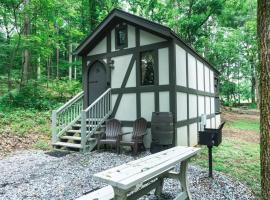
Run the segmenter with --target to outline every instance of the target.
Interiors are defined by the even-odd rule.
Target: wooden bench
[[[114,191],[112,187],[111,186],[108,186],[104,187],[95,191],[85,195],[81,197],[76,199],[77,200],[109,200],[114,198]]]
[[[186,199],[191,199],[191,197],[188,186],[187,173],[188,162],[190,158],[196,155],[200,150],[199,148],[191,147],[175,147],[164,151],[141,158],[114,168],[103,171],[94,175],[97,179],[102,181],[112,186],[114,193],[114,199],[117,200],[134,200],[148,193],[155,188],[155,195],[160,197],[163,189],[164,178],[170,178],[179,180],[181,184],[181,190],[183,191],[176,196],[175,200]],[[180,172],[176,172],[172,171],[178,163],[182,163],[181,164]]]

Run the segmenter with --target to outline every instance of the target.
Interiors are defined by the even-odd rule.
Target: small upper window
[[[155,66],[154,59],[154,51],[144,51],[146,52],[142,52],[140,57],[141,73],[141,85],[154,85],[154,64]]]
[[[127,25],[121,25],[117,27],[115,31],[115,37],[116,45],[115,45],[117,49],[123,48],[127,47],[127,39],[128,41],[127,34]]]

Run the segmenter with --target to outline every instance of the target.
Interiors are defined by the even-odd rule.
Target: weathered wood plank
[[[77,200],[110,200],[114,198],[114,191],[112,187],[111,186],[108,186],[104,187],[100,189],[85,195],[81,197],[76,199]]]
[[[104,181],[110,185],[118,187],[122,189],[129,189],[134,186],[152,178],[157,175],[169,170],[173,167],[178,163],[191,157],[197,154],[200,149],[192,147],[175,147],[168,150],[139,159],[115,168],[110,169],[100,173],[93,175],[97,178]]]

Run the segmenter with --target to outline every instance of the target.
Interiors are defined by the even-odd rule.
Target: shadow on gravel
[[[52,151],[44,153],[46,154],[53,157],[60,158],[65,156],[69,154],[70,154],[70,152],[58,151]]]

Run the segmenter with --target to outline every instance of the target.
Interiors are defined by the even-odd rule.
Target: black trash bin
[[[173,143],[173,135],[174,131],[173,124],[173,116],[171,112],[153,112],[152,115],[151,126],[151,130],[152,140],[150,150],[151,153],[156,153],[160,151],[165,150],[172,147]]]

